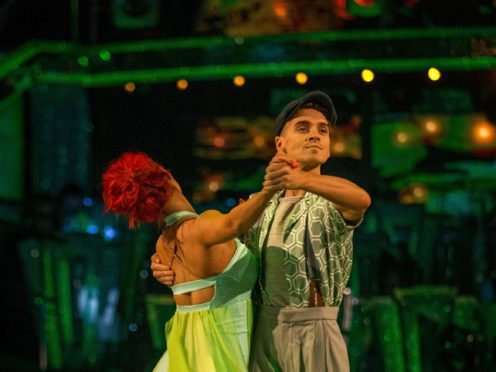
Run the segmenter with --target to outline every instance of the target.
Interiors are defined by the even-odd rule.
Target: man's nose
[[[320,135],[319,137],[318,133],[313,132],[309,134],[308,140],[312,142],[316,141],[320,141]]]

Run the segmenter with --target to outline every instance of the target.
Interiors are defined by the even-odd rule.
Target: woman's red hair
[[[111,211],[116,214],[129,217],[129,224],[130,228],[134,228],[137,221],[141,222],[152,223],[157,221],[162,208],[167,201],[170,193],[170,181],[172,177],[169,171],[153,160],[148,155],[141,153],[126,152],[110,164],[102,176],[103,190],[103,198],[105,206],[105,212]]]

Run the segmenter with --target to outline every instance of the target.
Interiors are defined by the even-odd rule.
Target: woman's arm
[[[238,236],[247,231],[257,221],[274,194],[277,190],[269,191],[265,189],[247,201],[237,206],[226,214],[213,210],[206,211],[188,225],[188,235],[206,247],[228,241]]]

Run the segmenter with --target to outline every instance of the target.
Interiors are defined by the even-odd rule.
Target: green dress
[[[249,348],[252,332],[253,319],[251,297],[251,292],[258,275],[256,259],[249,249],[236,238],[236,250],[230,262],[223,272],[216,276],[176,285],[171,288],[175,295],[187,293],[209,287],[215,286],[215,293],[211,301],[197,305],[187,306],[177,306],[176,313],[165,325],[166,340],[168,349],[155,367],[155,372],[212,371],[247,371],[249,356]],[[193,215],[181,213],[173,223],[177,222],[181,218],[189,217]]]

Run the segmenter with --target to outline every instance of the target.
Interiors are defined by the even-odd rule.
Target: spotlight
[[[240,87],[244,85],[245,85],[245,78],[243,76],[239,75],[234,77],[233,82],[235,86]]]
[[[438,133],[440,129],[438,123],[432,120],[429,120],[425,122],[424,127],[426,132],[432,134]]]
[[[410,138],[409,136],[406,132],[400,131],[396,133],[394,137],[394,141],[399,145],[405,145],[409,142]]]
[[[342,154],[345,150],[346,147],[344,142],[340,140],[339,140],[335,142],[334,143],[332,147],[334,153],[338,154]]]
[[[78,62],[81,67],[88,67],[89,63],[89,60],[87,56],[81,56],[78,58]]]
[[[474,142],[478,144],[489,144],[493,143],[496,139],[496,129],[490,124],[486,122],[479,122],[474,125],[472,129],[472,134]]]
[[[177,81],[176,84],[177,89],[181,90],[185,90],[187,89],[189,84],[187,80],[185,79],[181,79]]]
[[[125,84],[124,87],[125,92],[129,93],[133,93],[135,91],[136,87],[134,82],[129,82]]]
[[[220,185],[218,181],[210,181],[208,185],[208,189],[212,192],[216,192],[220,189]]]
[[[278,2],[273,5],[273,10],[276,16],[280,18],[287,18],[288,14],[288,11],[286,5],[282,2]]]
[[[262,136],[256,136],[253,140],[254,143],[256,147],[264,147],[266,144],[265,138]]]
[[[110,61],[110,60],[112,57],[111,53],[106,49],[103,49],[99,51],[99,56],[101,59],[102,60],[106,62]]]
[[[427,191],[426,187],[423,185],[413,185],[411,189],[412,195],[418,200],[425,200]]]
[[[298,84],[303,85],[307,83],[308,79],[308,78],[307,74],[303,73],[304,72],[300,72],[295,75],[295,79]]]
[[[441,77],[441,72],[437,69],[433,67],[431,67],[428,71],[428,76],[430,80],[434,81],[438,81]]]
[[[218,135],[214,137],[212,142],[215,147],[219,148],[223,148],[225,146],[225,142],[226,142],[225,138],[219,135]]]
[[[368,69],[364,69],[361,73],[361,77],[364,82],[369,83],[373,81],[375,77],[374,72]]]

